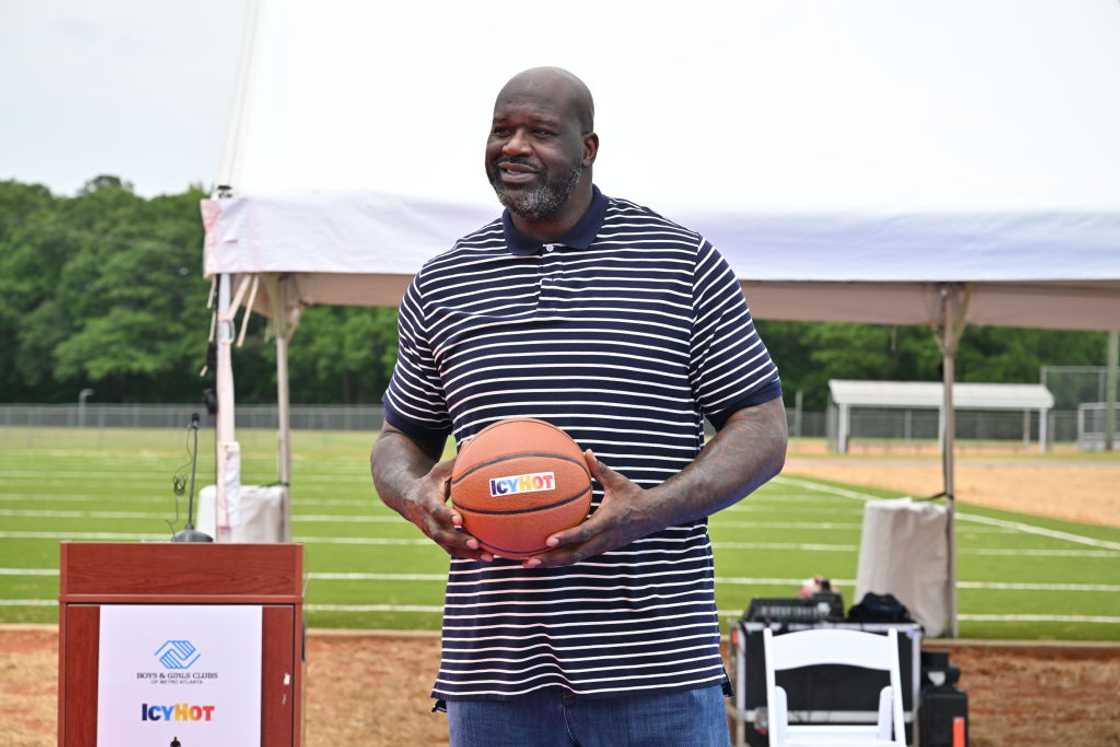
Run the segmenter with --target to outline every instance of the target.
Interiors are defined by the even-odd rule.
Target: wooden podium
[[[290,544],[137,543],[65,543],[61,544],[60,574],[58,744],[62,747],[95,747],[97,742],[100,611],[103,605],[261,605],[262,611],[261,745],[299,747],[301,740],[304,643],[302,613],[302,545]]]

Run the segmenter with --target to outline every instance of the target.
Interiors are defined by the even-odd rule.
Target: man
[[[727,679],[721,664],[708,516],[740,499],[781,471],[787,434],[777,371],[757,334],[737,281],[724,260],[702,237],[628,201],[604,197],[591,181],[598,147],[591,94],[580,80],[562,69],[538,68],[515,75],[497,96],[485,157],[486,172],[505,210],[501,218],[462,239],[421,269],[401,302],[398,363],[385,398],[386,425],[371,454],[372,475],[381,498],[452,555],[444,615],[442,664],[432,695],[447,705],[452,745],[724,745],[729,741],[722,701]],[[461,517],[446,504],[452,460],[438,462],[448,433],[460,445],[490,423],[517,415],[541,418],[561,427],[581,445],[596,485],[589,519],[548,539],[549,551],[521,562],[491,557],[461,527]],[[704,416],[719,430],[702,451]]]

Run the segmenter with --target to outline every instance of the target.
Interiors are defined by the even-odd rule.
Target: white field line
[[[821,502],[815,503],[813,509],[801,509],[778,502],[761,503],[750,499],[723,509],[716,516],[722,516],[726,514],[745,513],[764,513],[793,514],[808,510],[815,514],[826,514],[855,517],[862,517],[862,510],[857,507],[836,507],[834,499],[825,499]],[[835,504],[831,507],[821,508],[826,502]]]
[[[167,513],[147,512],[59,509],[0,509],[0,517],[23,518],[67,518],[160,520],[168,517]],[[712,526],[726,528],[760,529],[839,530],[858,531],[862,524],[851,522],[741,522],[715,520]],[[378,523],[401,524],[408,523],[397,514],[376,515],[364,514],[308,514],[292,513],[293,523]],[[1013,533],[1014,529],[994,527],[964,529],[970,533]]]
[[[169,541],[170,534],[105,532],[83,532],[79,531],[65,532],[37,531],[0,531],[0,539],[42,539],[65,540],[109,540],[144,541]],[[405,545],[422,545],[434,548],[432,541],[425,538],[376,538],[354,537],[297,537],[292,541],[305,544],[372,545],[390,545],[394,546]]]
[[[1009,614],[1005,615],[993,614],[962,614],[958,616],[961,621],[994,622],[1050,622],[1120,624],[1120,616],[1070,615]]]
[[[709,525],[714,528],[774,529],[834,530],[858,531],[862,529],[862,523],[846,522],[746,522],[726,521],[715,518]],[[961,527],[957,530],[962,533],[977,534],[1013,534],[1015,529],[992,527]]]
[[[712,527],[754,529],[810,529],[833,530],[839,529],[848,530],[858,530],[862,526],[858,523],[848,522],[760,522],[726,521],[715,519],[711,523]]]
[[[169,533],[156,534],[152,533],[98,532],[85,532],[73,531],[69,532],[51,531],[0,531],[0,539],[41,539],[64,540],[103,540],[112,541],[116,540],[131,541],[166,541],[170,539]]]
[[[959,615],[961,621],[976,622],[1015,622],[1120,624],[1120,616],[1068,615],[1001,615],[969,614],[963,613]],[[352,604],[310,604],[303,606],[305,611],[316,612],[373,613],[378,612],[401,613],[442,614],[442,608],[436,605]],[[0,599],[0,607],[57,607],[57,601],[52,599]],[[743,614],[741,610],[719,610],[719,617],[727,619],[739,619]]]
[[[1120,593],[1120,584],[1068,583],[1011,582],[958,581],[958,589],[1068,592],[1070,591]],[[310,572],[304,575],[310,580],[333,581],[425,582],[445,583],[447,578],[445,574],[342,572]],[[805,579],[791,578],[744,577],[715,577],[716,583],[725,585],[798,587]],[[56,569],[30,568],[0,568],[0,576],[57,576],[60,571]],[[855,586],[855,579],[832,579],[833,586],[850,587]]]
[[[0,531],[0,539],[92,540],[153,541],[169,541],[168,533],[144,533],[65,531],[18,531]],[[1097,550],[1023,549],[979,549],[975,550],[959,550],[960,554],[967,555],[1020,557],[1068,557],[1114,559],[1120,558],[1120,552]],[[718,549],[751,550],[803,550],[807,551],[853,553],[858,552],[858,547],[851,544],[840,544],[714,541],[712,547]],[[384,538],[316,536],[296,536],[293,541],[305,544],[385,546],[423,546],[434,549],[431,541],[425,538]]]
[[[957,585],[958,589],[989,590],[1041,591],[1066,592],[1072,591],[1120,593],[1120,584],[1072,583],[1014,582],[958,581]],[[783,578],[721,577],[716,577],[716,584],[737,585],[755,585],[798,586],[803,583],[805,579]],[[856,585],[856,579],[830,579],[833,586],[851,587]]]
[[[132,472],[130,468],[123,467],[118,471],[52,470],[0,470],[0,479],[33,479],[42,483],[70,482],[73,478],[136,482],[163,482],[162,478],[156,478],[149,474]],[[325,483],[348,483],[359,482],[369,485],[370,481],[369,473],[356,473],[352,475],[300,475],[300,483],[327,482]]]
[[[811,494],[769,495],[754,495],[745,501],[725,509],[720,513],[759,512],[788,512],[791,506],[796,504],[815,505],[833,505],[831,509],[814,511],[814,513],[825,513],[860,516],[862,512],[857,508],[837,508],[831,498]],[[64,493],[41,493],[11,492],[0,490],[0,502],[103,502],[108,501],[161,503],[175,501],[174,495],[159,496],[147,495],[140,496],[118,495],[113,496]],[[364,499],[337,499],[296,496],[293,500],[294,507],[357,507],[378,506],[379,502],[374,498]]]
[[[103,519],[144,519],[155,520],[169,518],[170,512],[166,513],[138,512],[131,511],[71,510],[19,509],[0,509],[0,517],[23,518],[80,518]]]
[[[1044,528],[1022,522],[997,519],[958,510],[954,515],[960,519],[1019,531],[1025,533],[1106,549],[1120,551],[1120,542],[1109,541],[1072,533]],[[816,483],[804,480],[779,476],[775,480],[781,482],[861,501],[878,500],[878,496]]]
[[[357,605],[335,604],[309,604],[303,606],[304,610],[314,612],[350,612],[354,613],[371,612],[403,612],[437,614],[442,614],[443,610],[441,606],[417,605],[369,604]]]
[[[160,503],[170,505],[176,500],[176,496],[107,496],[60,494],[40,494],[16,493],[6,494],[0,493],[0,502],[35,503],[33,502],[86,503],[123,502],[128,503]],[[378,508],[378,501],[374,500],[301,498],[294,500],[297,507],[371,507]],[[179,497],[179,501],[186,501],[185,497]]]
[[[957,511],[956,516],[966,520],[987,525],[1017,530],[1021,532],[1100,548],[1120,551],[1120,542],[1107,541],[1067,532],[1049,529],[1015,521],[1008,521],[966,512]]]
[[[419,581],[444,583],[447,579],[447,574],[435,573],[431,574],[387,573],[339,572],[310,572],[305,575],[312,580],[353,581],[397,581],[408,582]]]
[[[1048,549],[1025,549],[1002,548],[998,549],[984,549],[958,550],[958,554],[998,557],[1065,557],[1088,558],[1100,558],[1111,559],[1120,558],[1120,552],[1105,550]]]
[[[847,498],[863,502],[873,499],[879,499],[879,497],[868,494],[802,479],[779,475],[771,481],[782,485],[789,485],[813,491]]]
[[[168,518],[168,513],[64,509],[0,509],[0,517],[21,518],[61,518],[161,520]],[[862,525],[852,522],[741,522],[716,520],[712,526],[725,528],[766,529],[832,530],[858,531]],[[374,515],[366,514],[308,514],[292,513],[293,523],[376,523],[403,524],[407,522],[397,514]],[[1013,533],[1014,529],[993,527],[963,529],[969,533]]]
[[[0,607],[48,607],[57,606],[57,601],[49,599],[0,599]]]
[[[0,509],[0,517],[25,518],[78,518],[101,519],[145,519],[156,520],[168,518],[169,513],[86,510],[1,509]],[[377,516],[366,514],[353,515],[349,514],[331,515],[294,513],[291,518],[296,522],[323,523],[337,522],[342,523],[407,523],[402,517],[396,514]]]

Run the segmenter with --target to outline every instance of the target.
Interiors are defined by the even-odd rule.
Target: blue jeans
[[[447,701],[447,711],[451,747],[623,747],[630,745],[645,747],[728,747],[730,742],[722,689],[719,685],[703,688],[605,698],[576,697],[553,687],[507,700],[473,701]]]

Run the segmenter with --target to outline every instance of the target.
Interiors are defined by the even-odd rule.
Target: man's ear
[[[599,140],[597,134],[593,132],[583,135],[584,154],[583,161],[583,166],[589,166],[593,164],[596,158],[599,146]]]

